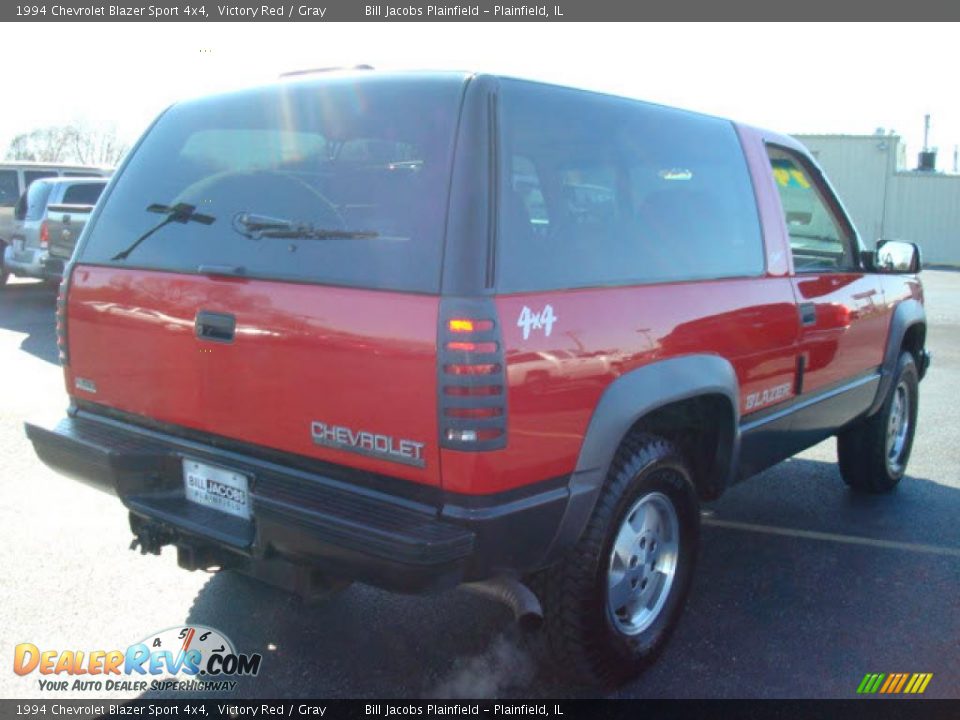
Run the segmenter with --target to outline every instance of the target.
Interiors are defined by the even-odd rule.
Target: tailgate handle
[[[202,264],[197,269],[198,273],[203,275],[214,276],[235,277],[245,275],[245,268],[241,266]]]
[[[195,321],[195,328],[196,336],[200,339],[221,342],[233,342],[236,324],[235,316],[229,314],[204,311],[198,311]]]

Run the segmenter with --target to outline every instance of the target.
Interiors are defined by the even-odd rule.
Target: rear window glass
[[[439,291],[442,247],[455,132],[463,86],[461,78],[368,78],[334,78],[287,84],[174,106],[159,119],[130,159],[104,205],[80,254],[83,262],[194,272],[202,265],[239,266],[249,276],[421,292]]]
[[[105,183],[85,183],[72,185],[67,188],[64,193],[62,202],[63,204],[86,205],[95,205],[105,186]]]
[[[729,121],[624,99],[515,81],[503,81],[501,122],[504,157],[500,196],[498,287],[505,292],[757,275],[764,270],[763,247],[751,181],[736,132]]]

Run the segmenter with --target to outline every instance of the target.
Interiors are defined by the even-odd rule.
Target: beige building
[[[877,239],[898,239],[920,244],[925,263],[960,265],[960,175],[934,171],[915,171],[917,158],[908,158],[898,135],[879,134],[871,135],[794,135],[798,140],[807,146],[828,175],[868,247],[872,247]],[[953,159],[940,157],[937,162],[941,166]]]

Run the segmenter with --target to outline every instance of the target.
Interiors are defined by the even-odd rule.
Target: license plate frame
[[[246,473],[189,457],[182,457],[183,488],[186,500],[199,506],[208,508],[240,519],[250,521],[252,515],[250,495],[251,476]]]

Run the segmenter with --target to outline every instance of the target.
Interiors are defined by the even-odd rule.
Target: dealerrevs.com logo
[[[14,656],[14,672],[24,677],[37,673],[39,689],[51,691],[127,691],[142,692],[148,690],[234,690],[237,684],[236,678],[257,676],[263,656],[257,653],[249,654],[238,653],[229,639],[219,631],[206,626],[192,625],[174,627],[152,634],[122,650],[66,650],[42,649],[31,643],[21,643],[16,646]]]

